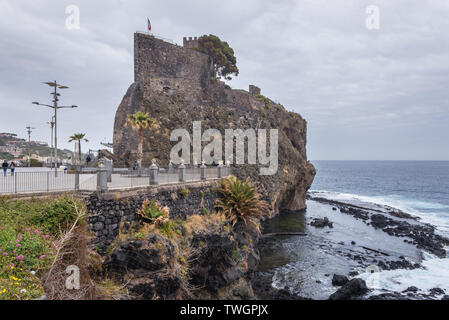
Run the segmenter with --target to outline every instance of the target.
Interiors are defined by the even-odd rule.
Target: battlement
[[[183,40],[183,47],[191,49],[197,48],[199,44],[198,43],[198,37],[184,37]]]

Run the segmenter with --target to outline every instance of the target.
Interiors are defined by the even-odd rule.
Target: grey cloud
[[[48,0],[42,1],[0,0],[0,110],[0,131],[12,131],[24,136],[27,123],[37,127],[35,138],[48,141],[49,129],[44,123],[49,120],[51,110],[32,106],[30,101],[50,102],[49,90],[39,82],[57,79],[72,88],[62,93],[62,103],[80,105],[79,110],[64,110],[61,114],[60,136],[64,146],[72,148],[65,140],[75,132],[86,132],[91,141],[87,146],[96,150],[100,141],[111,141],[115,111],[133,78],[133,31],[145,29],[147,16],[152,20],[154,33],[181,43],[182,37],[213,33],[229,42],[236,52],[241,74],[229,84],[236,88],[246,88],[251,83],[259,85],[263,93],[304,116],[309,124],[308,150],[310,159],[449,159],[449,116],[449,53],[448,22],[449,4],[446,0],[421,1],[391,0],[361,1],[357,0],[245,1],[143,1],[66,1]],[[70,4],[78,5],[81,11],[81,30],[71,32],[65,28],[65,7]],[[378,4],[382,12],[380,30],[370,31],[365,28],[366,5]]]

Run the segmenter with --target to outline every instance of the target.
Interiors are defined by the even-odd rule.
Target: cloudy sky
[[[146,0],[71,1],[53,0],[0,0],[0,132],[14,132],[25,138],[25,125],[34,126],[33,139],[49,141],[51,109],[32,105],[32,101],[50,104],[50,88],[40,82],[55,80],[71,88],[62,92],[61,105],[79,105],[78,109],[62,110],[59,114],[59,143],[64,147],[73,148],[66,140],[74,132],[85,132],[90,140],[87,147],[97,150],[101,141],[111,141],[115,111],[133,79],[133,32],[146,29],[146,17],[151,19],[154,34],[182,43],[182,37],[214,34],[229,42],[237,56],[240,76],[229,83],[232,87],[247,89],[249,83],[260,85],[263,94],[305,117],[309,123],[308,154],[310,159],[424,159],[449,160],[449,0],[299,0],[295,1],[215,0],[164,1]],[[74,4],[80,9],[80,30],[69,30],[66,26],[66,7]],[[376,5],[380,10],[379,29],[371,30],[366,27],[368,5]]]

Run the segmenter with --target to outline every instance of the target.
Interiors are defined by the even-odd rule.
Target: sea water
[[[380,205],[387,205],[419,217],[421,221],[429,223],[435,226],[438,233],[449,238],[449,161],[312,161],[318,171],[311,190],[326,198],[369,207]],[[401,291],[412,285],[425,290],[437,287],[445,289],[449,295],[449,258],[441,259],[425,253],[425,260],[422,264],[425,269],[383,271],[372,274],[363,274],[359,277],[365,279],[369,288],[380,290]]]

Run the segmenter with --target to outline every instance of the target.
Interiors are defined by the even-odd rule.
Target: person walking
[[[4,173],[5,178],[7,174],[8,164],[6,160],[4,160],[4,162],[2,164],[3,171]]]
[[[89,166],[89,164],[91,160],[90,154],[88,154],[86,158],[86,166]]]
[[[14,161],[11,161],[9,168],[10,168],[11,172],[11,176],[14,176],[15,168],[16,166]]]

